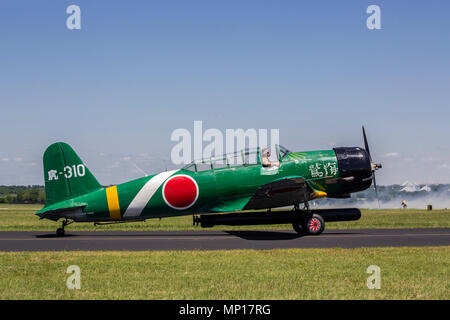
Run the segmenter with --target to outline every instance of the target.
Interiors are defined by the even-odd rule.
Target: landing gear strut
[[[306,209],[308,214],[312,211],[310,209],[309,202],[307,201],[303,204],[305,204],[305,209]]]
[[[70,221],[66,219],[62,221],[62,227],[57,229],[56,231],[56,235],[60,237],[64,236],[65,234],[65,229],[64,231],[65,226],[66,226],[72,223],[74,221],[70,222],[68,222]]]
[[[300,235],[317,235],[321,234],[324,230],[325,226],[325,221],[321,216],[317,214],[313,214],[311,210],[308,202],[305,202],[305,210],[300,210],[298,204],[294,205],[294,210],[303,216],[300,222],[294,222],[292,225],[294,230]]]

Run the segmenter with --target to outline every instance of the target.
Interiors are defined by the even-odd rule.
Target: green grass
[[[432,211],[409,209],[404,210],[400,209],[388,210],[382,209],[380,210],[362,210],[362,217],[359,221],[345,222],[327,223],[327,229],[334,229],[369,228],[409,228],[450,227],[450,210],[434,210]],[[39,205],[24,205],[0,204],[0,231],[21,231],[32,230],[53,231],[61,224],[46,220],[41,220],[33,213],[41,208]],[[150,219],[145,222],[131,223],[123,223],[119,224],[94,227],[92,223],[76,223],[67,227],[67,230],[200,230],[200,226],[193,226],[192,221],[192,216],[177,217],[160,219]],[[291,225],[265,225],[263,226],[217,226],[211,229],[223,230],[248,229],[256,230],[281,229],[290,229]]]
[[[450,247],[334,249],[297,249],[210,251],[79,252],[0,252],[0,299],[237,299],[449,299]],[[385,228],[450,227],[449,210],[409,210],[363,210],[363,217],[357,222],[328,223],[326,228]],[[33,213],[41,207],[34,205],[0,205],[0,230],[54,230],[59,224],[45,220],[39,220]],[[95,227],[84,223],[69,225],[68,230],[188,230],[201,228],[192,226],[192,217],[182,217],[149,220],[143,223],[134,223]],[[67,290],[65,283],[67,277],[66,268],[73,264],[80,266],[82,271],[82,290]],[[381,290],[369,290],[366,286],[366,268],[373,264],[380,266],[382,274]],[[287,229],[288,225],[235,227],[220,226],[213,229]]]
[[[450,299],[449,277],[450,247],[405,247],[401,248],[340,249],[299,249],[200,251],[89,252],[0,252],[0,299],[447,299]],[[66,270],[69,265],[78,265],[81,269],[81,290],[66,289]],[[378,265],[381,269],[381,290],[369,290],[366,285],[367,276],[366,270],[369,265]]]

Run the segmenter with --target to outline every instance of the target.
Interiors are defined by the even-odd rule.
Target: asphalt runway
[[[18,232],[0,232],[0,251],[50,251],[73,250],[129,250],[133,251],[148,250],[209,250],[232,249],[263,249],[286,248],[348,248],[371,247],[432,246],[450,246],[450,228],[426,228],[422,229],[367,229],[327,230],[320,236],[299,236],[294,232],[289,230],[265,231],[218,231],[214,230],[188,231],[74,231],[66,230],[66,237],[56,237],[55,233],[34,231]]]

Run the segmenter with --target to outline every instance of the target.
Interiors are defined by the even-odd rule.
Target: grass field
[[[383,209],[381,210],[362,210],[362,217],[359,221],[327,223],[327,229],[373,228],[417,228],[440,227],[450,227],[450,210],[435,210],[431,211],[410,209],[405,210],[401,209],[387,210]],[[16,231],[37,230],[54,231],[61,224],[46,220],[41,220],[33,213],[42,207],[34,205],[16,205],[0,204],[0,231]],[[76,223],[67,227],[67,230],[200,230],[200,226],[193,226],[192,221],[192,216],[179,217],[159,219],[150,219],[145,222],[110,225],[94,227],[92,223]],[[290,229],[291,225],[266,225],[262,226],[217,226],[212,229],[224,229],[228,230],[241,229],[263,230],[272,229]]]
[[[450,299],[450,247],[404,247],[398,248],[337,249],[299,249],[192,251],[91,252],[87,251],[69,252],[0,252],[0,299]],[[449,211],[441,210],[430,211],[420,210],[363,210],[363,217],[357,222],[328,223],[326,228],[385,228],[450,227]],[[43,230],[54,231],[59,224],[50,221],[40,220],[33,213],[41,207],[34,205],[0,205],[0,230]],[[83,223],[70,225],[67,230],[201,230],[192,225],[192,216],[96,227]],[[66,270],[69,265],[79,265],[82,274],[80,290],[69,290],[66,286]],[[366,285],[367,276],[366,270],[369,265],[378,265],[381,269],[381,290],[369,290]],[[213,229],[287,229],[290,225],[272,225],[268,226],[246,226],[240,227],[218,226]]]
[[[0,299],[449,299],[450,247],[337,249],[297,249],[210,251],[134,252],[24,252],[12,253],[0,252]],[[69,265],[78,265],[81,269],[81,290],[69,290],[66,286],[66,270]],[[370,264],[381,267],[381,290],[369,290],[366,285],[367,277],[366,269]]]

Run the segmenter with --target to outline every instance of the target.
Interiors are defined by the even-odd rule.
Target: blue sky
[[[281,143],[294,150],[328,149],[334,146],[362,145],[361,124],[365,124],[374,159],[384,164],[377,177],[380,184],[401,183],[406,180],[422,183],[450,183],[450,26],[449,1],[226,1],[24,1],[2,1],[0,13],[0,184],[43,184],[42,155],[48,145],[57,141],[69,142],[103,184],[119,183],[142,175],[134,164],[150,174],[162,170],[175,143],[170,141],[170,133],[177,128],[193,129],[193,120],[202,120],[204,128],[279,128]],[[368,30],[366,8],[373,3],[381,7],[381,30]],[[81,30],[68,30],[66,9],[71,3],[81,7]]]

